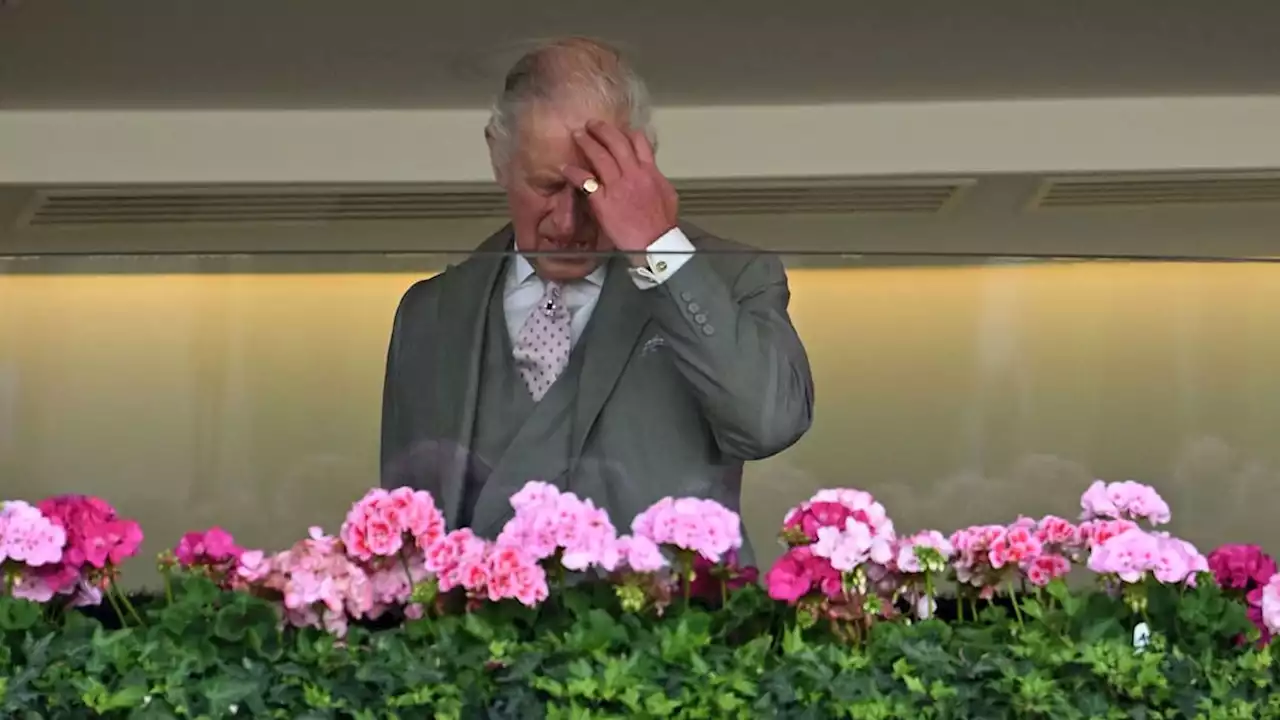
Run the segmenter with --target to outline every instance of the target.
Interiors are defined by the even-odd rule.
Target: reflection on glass
[[[823,486],[854,486],[872,491],[904,530],[1010,520],[1015,513],[1076,515],[1079,495],[1094,477],[1151,481],[1174,507],[1174,531],[1196,543],[1280,541],[1263,497],[1280,483],[1280,461],[1273,438],[1280,433],[1280,267],[1267,263],[1113,262],[1009,263],[862,259],[813,265],[812,259],[783,258],[791,266],[792,316],[809,352],[818,397],[814,427],[797,446],[771,459],[747,465],[743,509],[761,563],[778,554],[771,537],[785,509]],[[186,530],[221,523],[250,545],[279,547],[301,536],[312,523],[335,528],[348,504],[378,481],[379,425],[386,344],[397,303],[410,284],[442,267],[446,259],[427,256],[327,258],[264,256],[210,264],[208,259],[105,258],[0,260],[0,485],[6,498],[89,491],[109,498],[148,530],[147,553],[170,545]]]

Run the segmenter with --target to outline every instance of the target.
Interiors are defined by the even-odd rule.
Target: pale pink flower
[[[693,552],[714,563],[719,562],[729,551],[738,549],[742,546],[741,521],[737,514],[712,500],[687,497],[676,499],[668,497],[660,500],[636,517],[632,524],[632,535],[646,538],[659,546],[666,545]]]
[[[611,572],[620,560],[617,533],[604,510],[595,506],[591,499],[583,499],[570,492],[563,492],[544,482],[532,481],[510,499],[515,512],[495,541],[495,545],[517,547],[540,562],[559,553],[561,565],[570,571],[585,571],[595,566]]]
[[[1153,487],[1132,481],[1108,483],[1097,479],[1081,497],[1082,520],[1090,520],[1099,518],[1124,519],[1136,521],[1145,520],[1154,526],[1169,522],[1171,515],[1168,505]]]
[[[1162,583],[1194,583],[1196,573],[1208,571],[1207,561],[1192,544],[1164,533],[1152,533],[1135,527],[1094,546],[1087,565],[1094,572],[1114,576],[1127,583],[1138,583],[1149,574]]]
[[[34,567],[57,564],[61,561],[67,538],[64,528],[45,517],[38,508],[22,501],[9,501],[0,504],[0,566],[9,561],[23,566]]]
[[[624,564],[633,571],[642,573],[655,572],[667,567],[668,563],[657,544],[645,537],[625,535],[619,538],[618,546]]]
[[[254,592],[280,601],[284,622],[299,627],[319,627],[341,636],[345,634],[349,620],[370,617],[378,608],[373,585],[364,570],[348,555],[338,540],[324,534],[320,528],[312,527],[308,539],[300,541],[290,548],[267,558],[256,551],[242,553],[236,575]]]
[[[896,545],[894,568],[897,572],[911,574],[922,573],[927,570],[931,572],[940,572],[944,570],[947,563],[955,552],[953,545],[937,530],[925,530],[904,538],[900,538]],[[941,566],[927,566],[921,561],[920,552],[931,549],[941,558]]]
[[[1269,632],[1273,634],[1280,634],[1280,572],[1272,577],[1262,589],[1261,606],[1262,621]]]

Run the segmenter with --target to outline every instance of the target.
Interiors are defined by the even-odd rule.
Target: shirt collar
[[[532,264],[523,254],[515,253],[508,277],[508,287],[513,289],[521,286],[535,277],[536,272]],[[597,287],[602,287],[607,273],[607,263],[603,262],[583,280]]]

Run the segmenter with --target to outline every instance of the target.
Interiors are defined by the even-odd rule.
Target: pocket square
[[[646,341],[642,347],[641,352],[641,356],[647,355],[655,351],[666,344],[666,342],[664,338],[660,336],[653,336]]]

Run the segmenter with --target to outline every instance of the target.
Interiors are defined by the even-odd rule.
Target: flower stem
[[[685,610],[688,610],[690,603],[692,572],[692,555],[690,551],[682,550],[680,553],[680,560],[682,569],[681,578]]]
[[[1022,615],[1019,606],[1013,582],[1009,580],[1008,587],[1009,596],[1020,628],[1026,629],[1025,628]]]
[[[115,612],[122,628],[127,627],[128,623],[122,608],[109,587],[105,594],[108,600]]]
[[[140,626],[144,624],[138,612],[125,593],[121,590],[116,582],[112,580],[109,587],[108,594],[113,590],[118,594],[124,606],[129,613]]]
[[[167,569],[162,572],[162,576],[164,584],[164,588],[167,605],[171,606],[174,602],[170,571]]]
[[[416,584],[414,580],[412,572],[408,564],[407,556],[406,558],[403,548],[398,554],[402,566],[406,574],[409,585],[409,597],[413,599],[416,589]]]

